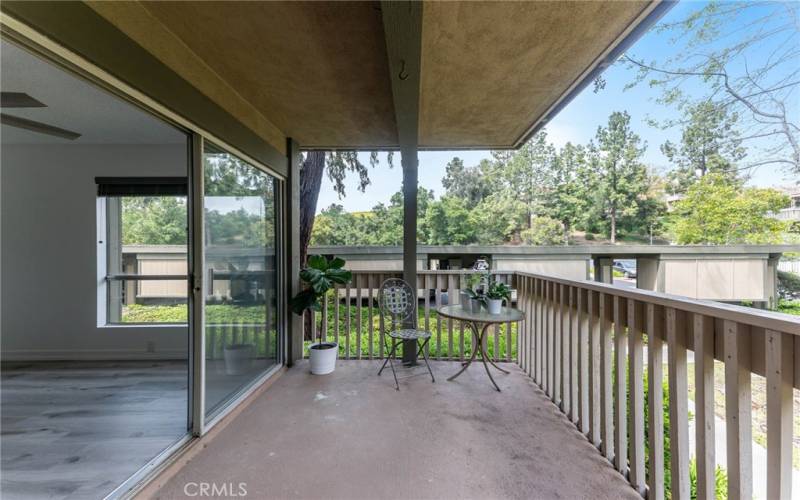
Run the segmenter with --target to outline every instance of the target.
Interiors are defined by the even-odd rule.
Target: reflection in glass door
[[[205,371],[205,414],[212,416],[253,381],[278,363],[276,224],[275,178],[231,154],[206,142],[203,157],[204,181],[204,217]]]

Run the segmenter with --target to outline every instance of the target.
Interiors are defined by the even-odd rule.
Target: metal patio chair
[[[384,350],[389,353],[378,373],[379,377],[387,364],[389,364],[393,373],[397,389],[399,392],[399,382],[393,361],[396,357],[398,348],[405,340],[414,340],[418,347],[417,356],[422,355],[433,382],[436,382],[429,364],[425,348],[433,335],[429,332],[417,329],[417,302],[416,293],[408,283],[402,279],[392,278],[383,282],[379,292],[379,298],[380,314],[389,331],[384,338]],[[386,336],[391,340],[391,348],[389,345]],[[411,325],[410,328],[403,325]]]

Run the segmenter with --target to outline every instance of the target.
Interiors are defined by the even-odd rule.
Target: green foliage
[[[800,317],[800,300],[788,300],[780,299],[778,305],[778,311],[787,314],[795,315]]]
[[[300,277],[308,286],[291,299],[290,304],[293,312],[298,315],[309,309],[317,311],[321,310],[320,299],[324,297],[336,284],[343,285],[349,282],[352,277],[352,273],[344,268],[345,263],[344,259],[334,257],[330,259],[319,255],[313,255],[308,258],[308,266],[300,271]]]
[[[342,298],[338,300],[339,317],[338,330],[335,313],[337,301],[332,293],[325,298],[328,302],[325,340],[332,341],[338,339],[339,347],[339,357],[366,358],[372,352],[374,358],[378,358],[384,347],[380,332],[381,325],[377,304],[373,305],[371,316],[367,302],[361,309],[359,330],[358,311],[355,305],[346,305]],[[424,308],[418,308],[418,325],[433,334],[429,344],[429,355],[444,359],[460,359],[469,358],[473,348],[473,336],[469,326],[457,321],[452,321],[452,330],[448,327],[447,318],[438,316],[433,305],[427,318]],[[491,357],[505,359],[509,351],[513,360],[516,355],[517,324],[512,322],[510,332],[505,324],[499,325],[498,329],[490,328],[488,332],[487,351]],[[316,325],[321,324],[321,314],[316,312]],[[348,318],[351,331],[346,336],[346,330]],[[312,342],[306,339],[306,348]]]
[[[464,199],[449,196],[445,196],[439,200],[430,203],[424,213],[422,224],[427,244],[433,245],[468,244],[476,242],[477,227]]]
[[[668,193],[685,193],[690,186],[708,173],[718,173],[730,183],[739,182],[736,164],[745,157],[746,152],[735,126],[738,116],[729,112],[729,107],[708,101],[704,101],[688,106],[688,122],[683,126],[681,143],[676,145],[668,141],[661,146],[662,152],[677,168],[669,173],[667,189]]]
[[[187,217],[186,198],[182,197],[167,196],[159,197],[125,197],[121,198],[122,243],[128,245],[134,244],[145,245],[185,245],[187,241]]]
[[[493,276],[490,276],[488,286],[485,293],[485,298],[492,300],[500,300],[511,301],[511,290],[507,284],[495,280]]]
[[[717,173],[711,173],[694,183],[688,190],[685,197],[677,202],[671,215],[671,229],[678,244],[729,244],[744,243],[755,244],[780,243],[786,226],[785,222],[772,218],[770,214],[779,210],[788,204],[788,197],[773,189],[753,188],[743,188]]]
[[[609,118],[607,127],[598,127],[595,143],[590,144],[592,175],[591,191],[594,197],[594,217],[605,222],[603,228],[613,244],[616,240],[618,225],[629,224],[641,215],[641,201],[646,198],[650,185],[650,181],[647,169],[641,160],[647,145],[642,145],[641,138],[630,129],[630,117],[627,112],[614,112]]]
[[[564,239],[564,226],[557,220],[547,217],[534,217],[531,221],[531,227],[522,231],[521,236],[522,241],[528,245],[557,245],[563,243]]]
[[[132,304],[123,307],[122,316],[122,323],[174,323],[179,324],[188,322],[188,305],[152,305]],[[266,315],[265,305],[242,306],[227,304],[206,304],[206,324],[222,324],[241,323],[253,324],[265,321]]]

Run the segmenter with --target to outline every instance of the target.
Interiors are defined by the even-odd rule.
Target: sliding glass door
[[[207,419],[212,417],[243,390],[278,363],[278,280],[276,250],[277,233],[276,178],[214,145],[205,142],[203,154],[204,189],[203,198],[204,267],[205,371],[205,413]]]

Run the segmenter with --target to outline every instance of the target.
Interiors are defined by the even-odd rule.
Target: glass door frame
[[[189,287],[190,395],[189,393],[191,432],[195,437],[202,436],[286,365],[287,319],[286,255],[284,245],[286,234],[285,213],[286,179],[268,167],[248,157],[243,157],[235,150],[222,141],[208,139],[197,131],[191,136],[191,145],[188,199],[189,229],[188,233]],[[275,221],[276,283],[277,291],[276,332],[277,340],[275,365],[238,390],[219,410],[209,417],[206,413],[206,388],[205,289],[205,213],[204,206],[205,196],[204,145],[206,140],[246,161],[249,165],[271,176],[275,183]]]
[[[120,495],[132,492],[152,475],[157,473],[169,463],[169,459],[191,442],[191,438],[203,435],[286,365],[288,357],[288,291],[287,282],[288,262],[285,244],[288,240],[286,204],[292,194],[288,192],[288,170],[280,174],[280,164],[273,168],[245,153],[240,149],[123,81],[30,25],[4,12],[0,12],[0,36],[25,48],[42,58],[70,73],[78,76],[185,132],[189,137],[189,164],[187,168],[189,187],[187,195],[188,229],[187,259],[188,263],[188,340],[189,346],[187,429],[186,436],[154,458],[114,490],[111,495]],[[202,296],[204,276],[203,269],[203,143],[206,138],[273,177],[275,181],[277,304],[277,362],[275,366],[255,379],[227,402],[225,408],[208,420],[204,415],[204,300]],[[276,149],[272,155],[276,163],[282,160]],[[288,166],[288,156],[282,156]],[[272,149],[272,145],[264,144],[266,148]]]

